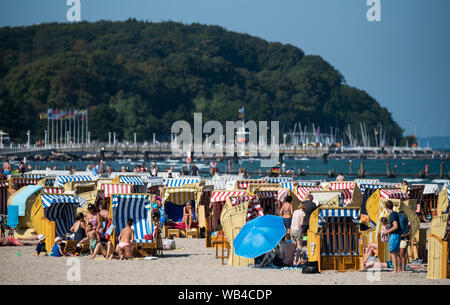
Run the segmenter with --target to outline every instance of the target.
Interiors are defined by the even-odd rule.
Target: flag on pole
[[[42,112],[44,113],[40,113],[40,118],[41,120],[46,119],[47,119],[47,117],[48,113],[46,112]]]
[[[82,113],[82,119],[85,120],[86,120],[87,116],[87,110],[84,110]]]

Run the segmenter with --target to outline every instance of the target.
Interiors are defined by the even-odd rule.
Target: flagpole
[[[59,111],[57,108],[56,121],[56,146],[58,146],[59,142],[59,129],[58,125],[59,119]]]
[[[70,144],[71,140],[71,135],[72,137],[71,133],[72,127],[71,129],[72,120],[71,122],[72,115],[72,111],[70,108],[69,113],[68,121],[69,129],[69,139],[68,144]]]
[[[83,145],[84,141],[84,111],[82,111],[81,120],[81,142]]]
[[[52,147],[54,143],[54,121],[53,112],[53,108],[52,110],[52,133],[51,137],[52,141]]]
[[[69,144],[68,143],[67,130],[67,111],[65,111],[64,124],[65,125],[64,132],[65,145]]]
[[[89,141],[88,135],[89,131],[88,133],[88,111],[86,108],[86,142],[88,145],[88,139]]]
[[[46,145],[48,145],[49,141],[49,128],[50,124],[49,115],[49,109],[47,109],[47,128],[46,141]]]
[[[60,143],[62,146],[63,142],[63,115],[64,111],[62,110],[61,109],[60,120]]]
[[[80,124],[79,115],[78,115],[79,113],[77,112],[78,119],[77,130],[77,143],[80,144]]]

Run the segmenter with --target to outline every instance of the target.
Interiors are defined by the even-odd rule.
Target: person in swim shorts
[[[132,252],[134,241],[134,232],[132,228],[131,227],[133,224],[133,220],[128,218],[127,223],[127,227],[123,228],[119,236],[119,243],[116,250],[121,260],[125,259],[124,258],[128,259],[133,257],[133,250]]]

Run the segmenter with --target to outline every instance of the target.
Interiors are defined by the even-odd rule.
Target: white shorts
[[[400,244],[400,248],[402,249],[406,249],[408,246],[409,241],[405,240],[401,240]]]

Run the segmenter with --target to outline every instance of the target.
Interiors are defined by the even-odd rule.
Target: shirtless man
[[[5,175],[10,175],[11,173],[12,168],[11,165],[8,160],[4,162],[3,167],[3,171]]]
[[[132,257],[133,253],[134,233],[133,229],[131,227],[133,224],[133,220],[128,218],[127,223],[127,227],[123,228],[119,236],[119,243],[117,246],[117,251],[121,261],[124,257],[128,259]]]
[[[282,216],[284,224],[286,229],[286,233],[289,234],[290,234],[290,230],[292,221],[292,216],[294,212],[293,207],[292,203],[291,205],[292,199],[291,195],[286,197],[286,202],[285,202],[280,210],[280,216]]]

